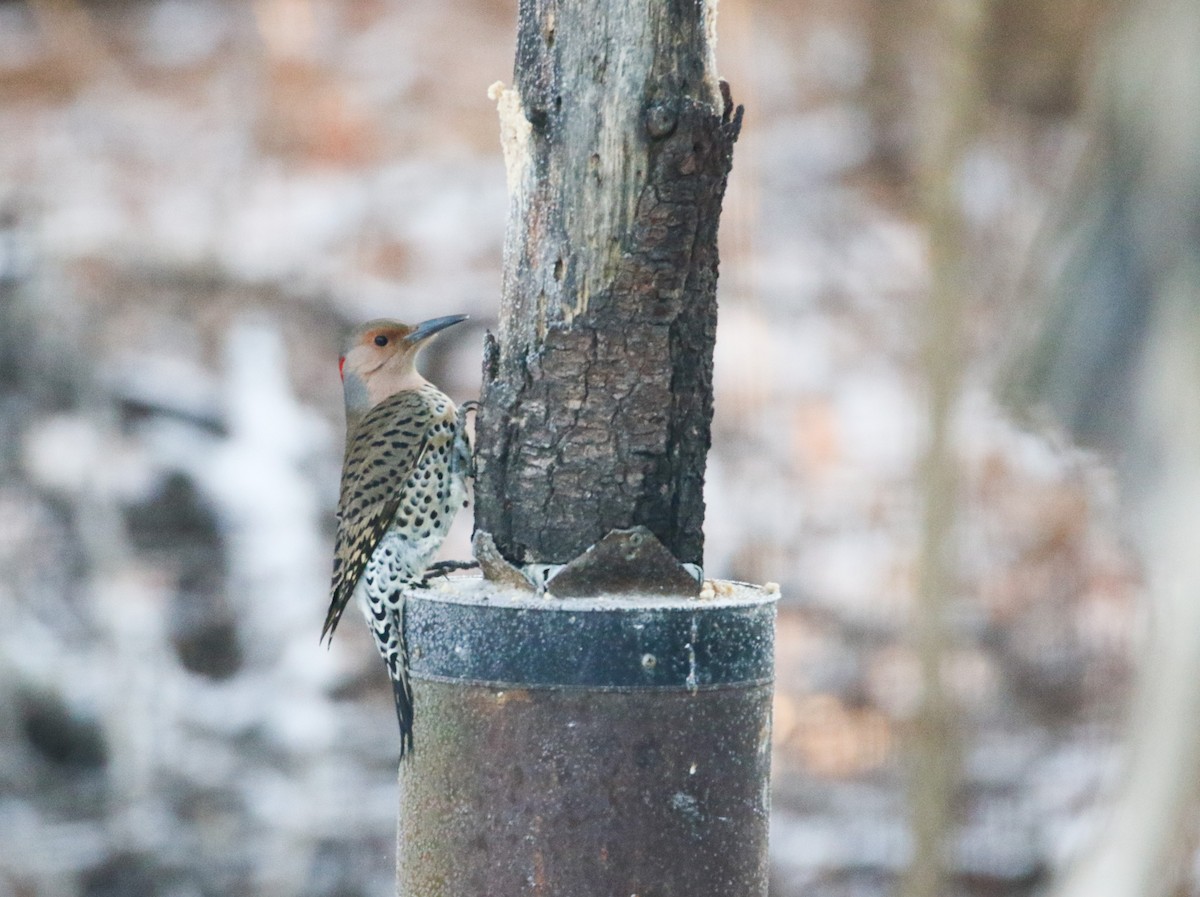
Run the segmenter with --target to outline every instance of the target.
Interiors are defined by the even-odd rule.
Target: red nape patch
[[[344,371],[345,357],[341,356],[338,361],[339,377],[344,381]]]

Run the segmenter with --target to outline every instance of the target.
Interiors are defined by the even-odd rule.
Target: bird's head
[[[339,361],[339,370],[343,383],[347,414],[361,414],[385,399],[401,391],[419,388],[425,381],[416,370],[415,363],[420,349],[437,333],[466,319],[466,315],[453,315],[428,320],[414,326],[387,319],[379,319],[368,322],[355,329],[345,342]]]

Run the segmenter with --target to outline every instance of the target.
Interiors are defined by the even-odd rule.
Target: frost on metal
[[[500,587],[478,577],[461,577],[409,593],[405,624],[414,678],[465,681],[515,687],[646,688],[682,688],[693,693],[703,688],[768,683],[772,680],[775,608],[779,593],[756,586],[722,581],[708,583],[712,597],[633,593],[597,593],[584,597],[556,598],[517,588]]]

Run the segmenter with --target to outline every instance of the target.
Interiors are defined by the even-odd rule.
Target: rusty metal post
[[[401,765],[397,888],[401,897],[671,897],[764,897],[767,890],[767,846],[775,594],[753,586],[720,583],[712,598],[613,597],[549,599],[477,579],[456,579],[410,595],[406,609],[416,710],[415,753]]]

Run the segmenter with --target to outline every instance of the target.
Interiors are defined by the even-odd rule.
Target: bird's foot
[[[427,586],[434,577],[441,576],[445,577],[449,573],[454,571],[472,569],[478,568],[479,565],[477,561],[450,561],[441,561],[431,565],[424,573],[421,581],[422,585]]]

